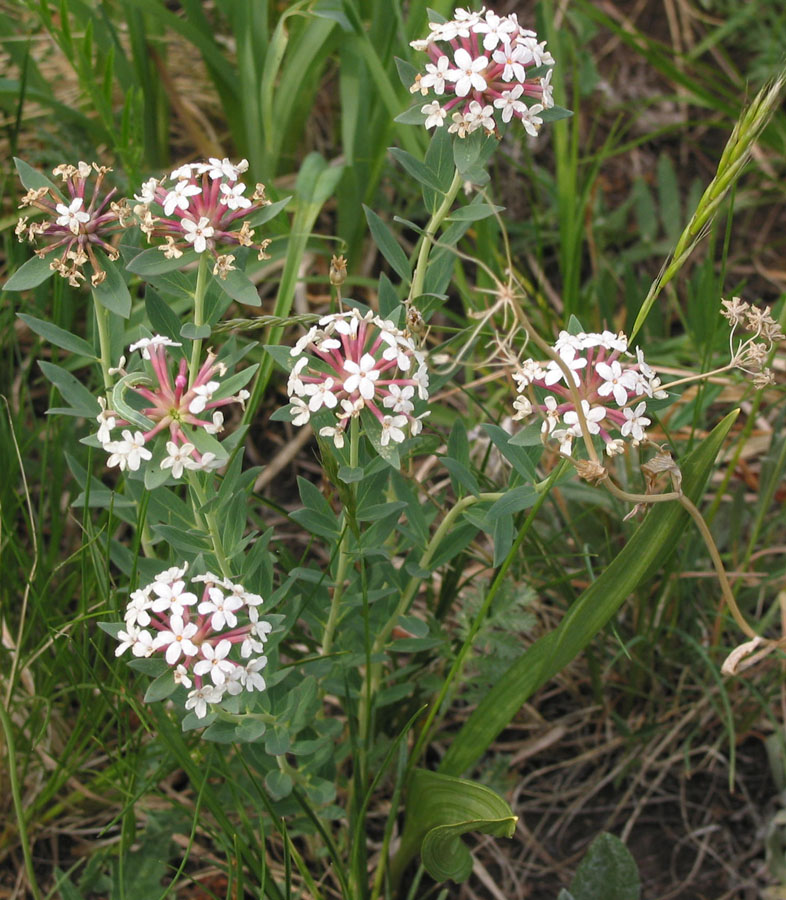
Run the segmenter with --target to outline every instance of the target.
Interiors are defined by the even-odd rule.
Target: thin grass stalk
[[[737,122],[723,152],[715,175],[702,196],[697,207],[679,239],[669,259],[652,284],[637,316],[630,334],[630,341],[634,339],[663,288],[675,277],[706,234],[714,218],[732,186],[736,183],[749,159],[754,145],[780,104],[781,96],[786,80],[786,67],[776,78],[762,88]]]

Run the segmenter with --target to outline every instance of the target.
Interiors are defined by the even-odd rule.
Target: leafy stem
[[[111,343],[109,333],[108,311],[99,300],[95,291],[93,291],[93,300],[100,351],[100,362],[103,378],[104,388],[107,392],[111,391],[113,384],[112,377],[109,372],[111,361]]]
[[[202,521],[204,529],[208,534],[212,548],[222,574],[226,578],[231,578],[232,573],[226,556],[224,552],[222,539],[218,521],[214,512],[205,512],[204,508],[207,504],[207,497],[196,472],[188,470],[189,484],[198,502],[194,507],[195,513]]]
[[[352,483],[349,487],[351,495],[351,504],[344,509],[345,521],[339,541],[339,550],[335,584],[327,623],[326,623],[321,652],[323,656],[329,654],[332,648],[335,631],[338,621],[340,604],[344,593],[344,589],[349,560],[348,544],[351,532],[356,534],[357,530],[354,520],[356,505],[356,484]],[[353,416],[350,423],[350,467],[357,468],[359,457],[359,420]]]
[[[194,298],[194,324],[197,329],[204,324],[204,315],[205,299],[207,288],[207,253],[201,253],[199,262]],[[191,358],[189,372],[189,385],[193,384],[199,369],[202,346],[202,338],[194,338],[192,345]]]
[[[422,236],[417,260],[410,291],[407,300],[408,304],[423,293],[428,260],[433,240],[438,229],[449,212],[458,192],[462,182],[462,178],[457,168],[450,186],[441,204],[431,217]]]

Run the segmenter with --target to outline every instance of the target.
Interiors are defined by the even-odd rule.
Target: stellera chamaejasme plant
[[[779,645],[750,626],[735,602],[718,550],[696,504],[713,459],[696,449],[682,467],[653,439],[651,429],[685,380],[663,383],[642,349],[617,330],[584,331],[576,320],[545,336],[530,321],[531,300],[518,282],[488,164],[501,139],[536,139],[543,126],[571,114],[554,103],[554,59],[528,23],[484,9],[457,9],[449,21],[432,14],[427,34],[411,44],[423,67],[399,61],[402,82],[419,100],[398,121],[426,126],[431,142],[423,160],[397,149],[392,156],[422,187],[426,209],[408,255],[378,213],[366,210],[370,232],[385,263],[375,290],[353,298],[345,263],[334,258],[329,285],[305,315],[293,315],[295,276],[307,266],[302,222],[324,202],[319,180],[328,167],[303,163],[292,235],[281,236],[284,275],[273,315],[244,323],[274,336],[262,347],[224,316],[234,303],[261,304],[255,283],[279,268],[265,268],[272,239],[257,230],[286,207],[285,197],[271,204],[246,163],[216,156],[149,177],[119,200],[108,167],[81,163],[56,167],[62,189],[20,160],[16,166],[27,192],[16,234],[37,253],[5,285],[10,291],[35,287],[56,271],[76,290],[89,283],[93,304],[88,339],[25,313],[23,319],[38,335],[72,355],[68,367],[43,360],[41,369],[62,395],[90,452],[87,466],[73,462],[78,505],[103,518],[111,585],[103,628],[117,641],[114,653],[153,679],[146,702],[166,702],[162,715],[208,740],[235,745],[255,783],[272,829],[304,813],[313,826],[307,844],[324,841],[325,873],[317,878],[287,835],[290,857],[315,895],[377,900],[400,889],[415,854],[435,880],[465,880],[473,867],[464,832],[512,836],[517,817],[496,791],[460,777],[467,767],[455,761],[479,757],[505,726],[504,716],[522,694],[519,659],[490,692],[495,707],[440,741],[450,746],[438,773],[420,767],[461,682],[475,640],[551,490],[573,472],[638,512],[671,503],[670,530],[655,532],[651,511],[629,543],[638,554],[635,565],[599,574],[560,627],[560,647],[578,653],[618,608],[690,518],[704,538],[732,616],[747,637],[726,670]],[[261,472],[244,458],[244,439],[263,402],[280,407],[270,419],[314,434],[320,469],[317,481],[298,479],[301,508],[286,511],[287,523],[302,530],[277,546],[253,491]],[[496,366],[513,434],[492,420],[477,423],[485,461],[478,463],[465,426],[446,399],[445,385],[468,361],[477,336],[498,348],[483,365]],[[752,336],[731,346],[731,367],[753,374],[760,388],[772,377],[766,360],[783,336],[768,314],[735,298],[723,304],[725,317]],[[454,256],[485,273],[495,300],[483,310],[485,293],[464,286],[480,325],[438,344],[450,318],[435,315],[448,298]],[[450,641],[450,611],[463,589],[454,569],[473,545],[491,581],[474,580],[483,597],[459,647]],[[473,254],[467,225],[492,218],[503,236],[503,263]],[[367,855],[369,798],[382,789],[394,796],[372,868]],[[270,360],[285,371],[287,403],[277,403]],[[264,896],[284,896],[269,872],[262,883]],[[100,392],[85,385],[92,364],[99,368]],[[394,841],[401,797],[407,814],[403,830]],[[601,607],[586,615],[587,599],[602,592]],[[627,489],[638,468],[644,489]],[[475,186],[464,203],[457,198],[465,183]],[[728,423],[707,440],[721,441]]]

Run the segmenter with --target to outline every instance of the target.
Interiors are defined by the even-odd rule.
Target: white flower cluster
[[[149,363],[155,378],[155,385],[147,379],[129,387],[146,405],[140,411],[151,423],[148,431],[121,429],[121,440],[113,439],[112,431],[119,426],[131,424],[108,406],[104,397],[97,398],[101,409],[96,419],[100,426],[96,436],[109,455],[107,467],[117,467],[121,470],[138,471],[143,461],[152,460],[152,453],[145,444],[165,432],[170,438],[166,443],[167,454],[160,462],[161,470],[169,469],[173,477],[181,478],[186,470],[210,471],[221,467],[225,461],[213,452],[200,452],[194,443],[196,431],[201,428],[206,434],[215,435],[223,430],[224,415],[219,408],[230,403],[238,403],[243,407],[250,394],[244,389],[234,396],[214,399],[222,384],[212,376],[225,376],[226,368],[211,351],[189,387],[186,358],[182,358],[173,381],[166,348],[182,346],[165,336],[155,335],[150,338],[143,338],[128,347],[129,353],[139,350],[143,359]],[[127,375],[125,355],[117,368],[110,369],[111,374]]]
[[[601,437],[610,456],[624,452],[624,437],[636,443],[646,439],[645,427],[652,423],[646,416],[646,398],[661,399],[667,396],[657,375],[645,361],[641,349],[637,348],[634,363],[625,335],[611,332],[571,334],[562,330],[553,348],[568,371],[581,401],[581,408],[589,433]],[[544,440],[551,438],[559,441],[561,454],[571,455],[573,442],[581,433],[578,411],[561,366],[554,359],[545,365],[528,358],[513,373],[519,395],[514,402],[516,420],[526,419],[537,413],[542,419],[541,435]],[[611,436],[617,430],[622,438]]]
[[[538,114],[554,106],[550,69],[544,74],[543,67],[553,66],[555,61],[535,32],[520,25],[515,14],[500,16],[483,8],[478,13],[456,8],[452,21],[430,22],[430,36],[410,43],[414,48],[428,53],[432,61],[425,66],[425,73],[418,73],[409,91],[426,96],[431,89],[438,98],[422,106],[421,112],[426,115],[425,128],[442,127],[448,115],[452,114],[448,131],[462,138],[481,128],[492,134],[496,129],[495,110],[504,124],[516,117],[530,136],[536,136],[543,119]]]
[[[125,629],[117,633],[120,643],[115,652],[118,657],[129,649],[135,657],[148,657],[161,652],[172,670],[175,683],[190,689],[185,705],[187,709],[193,709],[198,718],[206,717],[208,705],[220,703],[223,696],[265,690],[265,681],[261,674],[268,660],[261,652],[273,627],[258,615],[263,599],[239,585],[211,573],[191,577],[191,585],[200,584],[201,598],[186,588],[187,564],[162,571],[151,583],[131,594],[125,613]]]
[[[365,408],[371,412],[381,426],[381,445],[404,442],[406,426],[413,437],[421,432],[423,414],[414,417],[414,398],[428,399],[429,378],[424,353],[417,349],[411,337],[391,322],[369,312],[364,315],[354,309],[325,316],[300,339],[289,353],[297,359],[291,371],[288,383],[293,424],[301,426],[309,422],[311,415],[322,409],[334,411],[336,423],[320,428],[320,436],[332,438],[337,447],[343,447],[345,430],[349,421]]]

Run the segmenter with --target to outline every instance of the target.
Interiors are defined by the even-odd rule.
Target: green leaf
[[[184,268],[189,264],[197,261],[199,255],[194,251],[185,252],[179,259],[168,259],[158,248],[152,248],[143,251],[133,258],[126,267],[127,271],[142,277],[160,275]]]
[[[205,324],[198,326],[192,322],[187,322],[180,327],[179,332],[180,337],[190,340],[204,340],[210,338],[212,331],[210,324]]]
[[[266,206],[247,219],[250,226],[255,227],[263,224],[271,220],[288,205],[292,198],[291,195]]]
[[[31,166],[20,158],[14,157],[14,163],[19,177],[24,187],[28,190],[36,190],[43,187],[51,189],[54,193],[62,198],[62,193],[49,178]]]
[[[364,204],[363,207],[372,236],[377,246],[382,254],[403,281],[410,281],[412,276],[407,258],[402,249],[387,226],[377,214]]]
[[[236,724],[232,721],[217,719],[203,732],[202,737],[206,740],[226,744],[233,743],[236,738]]]
[[[391,146],[388,151],[415,180],[422,185],[430,188],[435,191],[444,192],[435,173],[431,171],[429,167],[405,151]]]
[[[146,692],[144,698],[144,703],[153,703],[168,698],[175,690],[177,686],[175,682],[172,670],[170,668],[151,683]]]
[[[530,508],[537,500],[539,494],[532,486],[524,485],[509,490],[503,497],[496,501],[486,514],[487,521],[492,522],[502,516],[509,515]]]
[[[42,259],[37,256],[33,256],[22,265],[8,280],[3,286],[4,291],[19,291],[31,289],[41,284],[54,274],[54,270],[50,269],[49,258]]]
[[[39,367],[46,378],[57,387],[63,397],[78,413],[86,418],[93,418],[101,411],[98,402],[93,394],[70,372],[54,364],[39,360]]]
[[[244,272],[238,269],[229,270],[224,279],[214,276],[213,280],[220,288],[234,300],[245,305],[255,307],[261,306],[261,301],[256,287]]]
[[[472,832],[508,837],[513,835],[517,818],[507,803],[489,788],[471,781],[418,769],[412,775],[406,797],[406,821],[400,848],[391,867],[394,879],[398,878],[408,862],[419,850],[424,867],[435,880],[461,882],[468,878],[472,870],[472,856],[461,838],[465,834]]]
[[[153,333],[166,336],[175,342],[181,333],[181,324],[179,318],[168,304],[148,285],[145,294],[145,309]]]
[[[399,77],[404,87],[408,89],[412,86],[418,73],[417,68],[409,62],[398,57],[394,57],[394,59]]]
[[[465,221],[469,222],[478,221],[490,217],[496,212],[502,211],[506,207],[479,203],[473,203],[452,211],[448,219],[450,221]]]
[[[490,424],[486,424],[482,427],[502,455],[527,482],[535,483],[538,479],[537,471],[533,461],[527,451],[517,446],[508,433],[500,427]]]
[[[109,311],[126,319],[131,315],[132,299],[124,279],[118,266],[106,258],[103,263],[106,276],[103,282],[92,290],[94,298]]]
[[[571,662],[609,621],[622,604],[639,585],[661,568],[678,544],[690,522],[689,515],[677,502],[656,504],[623,549],[596,580],[576,600],[555,630],[536,641],[501,677],[464,724],[443,758],[440,770],[451,775],[463,772],[477,761],[533,693]],[[722,444],[738,414],[737,409],[723,419],[709,435],[681,463],[684,494],[694,502],[698,502]]]
[[[394,117],[394,122],[401,124],[414,125],[423,125],[426,119],[426,115],[421,112],[422,102],[420,102]]]
[[[293,782],[291,776],[287,773],[282,772],[277,769],[268,773],[265,778],[265,785],[273,800],[277,801],[283,799],[291,794],[293,787]]]
[[[570,887],[570,894],[574,900],[597,900],[601,897],[605,900],[640,900],[640,882],[637,867],[634,859],[623,842],[610,833],[601,833],[593,841],[578,867]]]
[[[54,345],[72,353],[92,359],[96,359],[93,348],[83,339],[51,323],[26,314],[18,314],[19,318],[35,333]]]
[[[545,109],[538,114],[538,117],[541,118],[544,123],[552,123],[573,116],[573,112],[570,110],[559,106],[555,106],[548,109]]]

